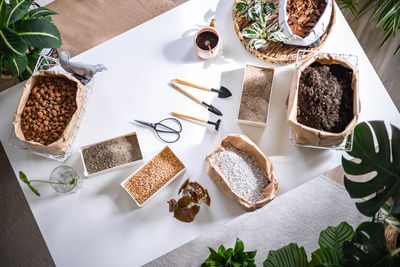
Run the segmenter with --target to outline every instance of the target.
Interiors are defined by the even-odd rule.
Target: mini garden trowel
[[[187,81],[176,78],[175,77],[176,82],[181,84],[189,86],[195,88],[208,91],[217,92],[219,98],[227,98],[231,96],[232,94],[226,87],[222,86],[218,89],[210,88],[192,83]]]
[[[177,84],[173,82],[171,82],[171,85],[182,93],[184,94],[196,102],[202,105],[207,107],[208,111],[209,111],[219,116],[223,116],[222,115],[221,111],[216,108],[216,107],[211,104],[207,104],[207,103],[199,99],[188,92],[182,88]]]
[[[218,131],[221,123],[221,119],[218,119],[216,122],[205,120],[188,115],[183,114],[175,112],[172,112],[173,117],[174,116],[186,118],[193,120],[194,120],[209,124],[214,125],[216,131]]]

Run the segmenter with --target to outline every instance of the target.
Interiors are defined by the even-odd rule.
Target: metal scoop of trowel
[[[222,122],[221,119],[218,119],[216,122],[205,120],[188,115],[183,114],[175,112],[170,113],[174,116],[186,118],[193,120],[199,121],[205,123],[210,124],[215,126],[215,130],[218,131],[221,123]]]
[[[97,72],[103,71],[108,69],[102,64],[99,64],[93,65],[80,62],[70,62],[70,56],[69,52],[63,51],[59,54],[60,59],[60,63],[63,69],[68,72],[70,73],[84,84],[87,84],[93,77]]]

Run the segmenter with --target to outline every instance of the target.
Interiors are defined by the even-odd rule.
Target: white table
[[[233,97],[223,100],[217,98],[215,94],[192,90],[197,96],[216,105],[224,113],[222,129],[217,133],[212,128],[187,121],[182,122],[184,130],[181,139],[171,147],[187,167],[187,172],[142,208],[137,208],[132,200],[120,186],[120,182],[137,168],[132,167],[85,179],[83,187],[77,194],[61,195],[56,193],[47,185],[38,185],[42,195],[39,199],[22,184],[24,192],[55,262],[59,266],[134,266],[143,264],[171,250],[204,232],[233,219],[245,212],[240,206],[222,194],[208,177],[204,167],[204,158],[228,133],[244,133],[257,143],[265,154],[271,157],[276,169],[281,194],[338,165],[342,152],[300,148],[288,145],[288,127],[286,122],[285,103],[293,70],[293,65],[276,68],[268,125],[264,128],[238,125],[236,121],[244,64],[268,65],[247,52],[240,43],[234,31],[231,17],[233,0],[192,0],[174,9],[75,57],[74,60],[105,64],[109,70],[96,76],[95,88],[78,136],[74,153],[66,162],[82,173],[83,169],[77,147],[92,143],[133,131],[137,131],[142,150],[147,159],[166,145],[155,137],[151,129],[141,127],[128,121],[134,118],[155,122],[169,116],[169,112],[176,111],[213,119],[217,118],[167,84],[170,80],[177,77],[216,87],[222,84],[233,91]],[[359,57],[362,112],[360,120],[384,119],[400,126],[400,117],[398,112],[341,13],[337,11],[337,21],[332,32],[322,50],[331,52],[353,54]],[[0,94],[0,137],[16,174],[22,169],[29,177],[48,177],[50,173],[59,163],[6,145],[10,131],[10,126],[23,85],[18,85]],[[177,196],[178,186],[189,176],[203,185],[209,190],[212,200],[211,208],[203,207],[193,223],[187,224],[175,220],[168,210],[167,199]],[[214,16],[223,42],[223,53],[217,59],[209,61],[198,60],[193,51],[193,35],[199,28],[207,25]]]

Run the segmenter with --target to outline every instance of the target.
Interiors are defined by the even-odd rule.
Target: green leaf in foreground
[[[376,193],[377,194],[367,200],[356,203],[358,210],[363,214],[370,217],[374,215],[384,204],[390,197],[393,199],[393,205],[390,213],[400,213],[400,130],[392,125],[392,142],[390,142],[387,130],[383,121],[371,121],[367,123],[365,122],[360,123],[355,127],[354,132],[353,148],[348,154],[352,157],[358,159],[359,163],[346,159],[342,156],[342,164],[346,174],[355,175],[363,175],[372,172],[376,172],[375,176],[367,182],[358,182],[350,180],[345,174],[344,182],[345,187],[352,198],[366,198]],[[378,144],[378,150],[375,149],[374,136],[376,137]]]
[[[313,266],[317,266],[319,265],[332,267],[335,266],[340,266],[341,252],[341,251],[336,249],[324,247],[325,248],[320,248],[311,254],[312,259],[310,263]]]
[[[16,30],[21,38],[28,44],[35,47],[46,48],[58,48],[62,45],[60,34],[58,30],[55,25],[48,21],[44,19],[40,19],[34,18],[35,19],[30,19],[22,21],[16,25]]]
[[[254,260],[255,254],[256,256],[256,251],[252,251],[246,252],[244,250],[244,245],[242,241],[237,237],[234,249],[231,248],[227,249],[222,245],[219,248],[217,253],[214,249],[209,247],[210,254],[208,258],[202,263],[201,267],[222,266],[240,266],[255,267]]]
[[[301,267],[309,267],[310,265],[308,262],[307,256],[304,247],[299,248],[297,244],[291,242],[291,244],[276,250],[269,251],[267,259],[264,261],[263,266],[266,267],[294,267],[292,266]]]
[[[354,235],[354,231],[352,227],[346,222],[342,222],[337,226],[336,227],[330,226],[328,227],[320,233],[320,235],[318,243],[319,244],[321,248],[329,248],[336,249],[340,251],[341,251],[344,242],[346,241],[350,241]]]
[[[44,17],[52,15],[58,15],[58,13],[44,7],[40,7],[29,11],[29,16],[32,18]]]
[[[351,242],[344,242],[342,253],[343,253],[343,258],[342,263],[344,267],[350,266],[355,267],[376,266],[389,267],[400,266],[400,257],[393,257],[400,252],[400,250],[389,252],[386,248],[386,240],[384,234],[384,226],[382,223],[364,222],[358,226]]]
[[[5,54],[3,59],[3,63],[6,68],[12,76],[17,77],[26,70],[28,64],[28,60],[26,55],[19,55],[15,54],[9,55]]]
[[[21,171],[19,173],[19,177],[22,182],[26,183],[31,190],[38,196],[40,196],[40,194],[37,189],[32,186],[30,182],[27,178],[25,174]]]

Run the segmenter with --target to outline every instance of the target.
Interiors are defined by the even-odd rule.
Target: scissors
[[[150,127],[154,129],[158,137],[163,141],[167,143],[173,143],[179,140],[181,131],[182,131],[182,126],[178,119],[172,118],[166,118],[156,123],[144,122],[145,121],[135,120],[135,121],[146,126]]]

